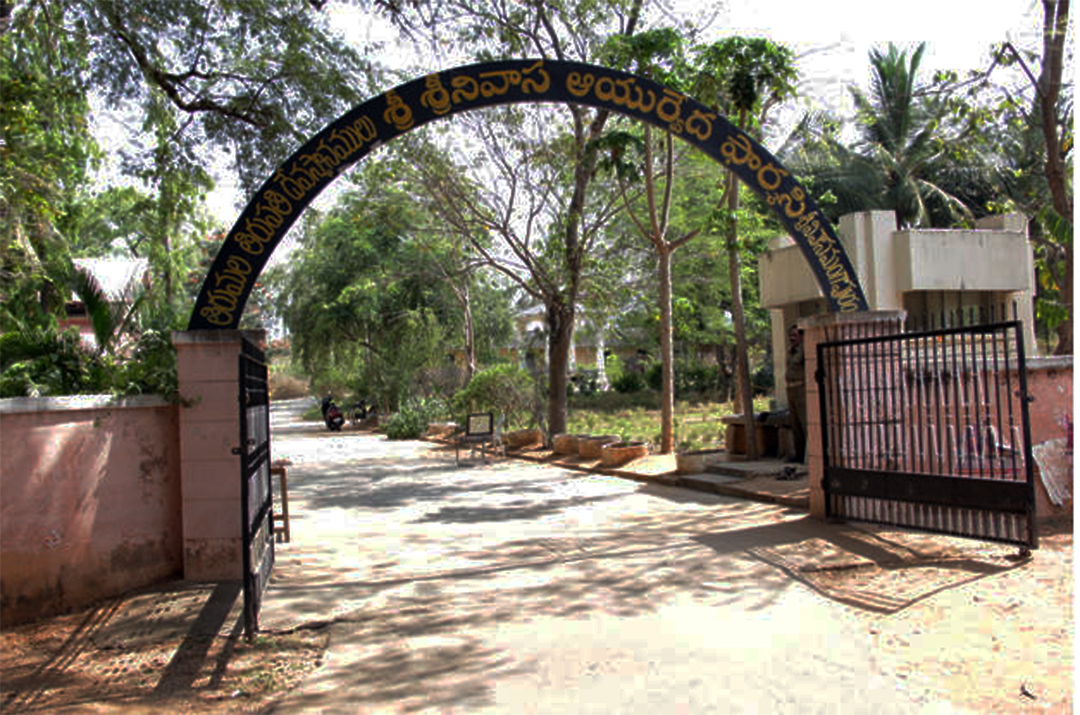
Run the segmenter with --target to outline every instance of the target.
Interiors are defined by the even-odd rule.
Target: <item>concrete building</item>
[[[1033,300],[1034,275],[1033,254],[1027,235],[1027,219],[1019,214],[989,216],[977,221],[975,229],[897,229],[894,211],[869,211],[841,216],[837,231],[862,284],[871,311],[903,310],[912,318],[979,308],[1001,314],[1002,307],[1016,305],[1017,317],[1024,322],[1026,352],[1035,355]],[[774,238],[769,251],[759,258],[759,280],[762,305],[770,309],[774,350],[774,375],[783,376],[788,327],[799,319],[828,312],[826,302],[801,251],[789,236]],[[777,377],[775,393],[780,404],[787,405],[783,378]]]

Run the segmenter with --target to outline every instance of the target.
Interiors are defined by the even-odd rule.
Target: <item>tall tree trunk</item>
[[[729,217],[726,243],[728,254],[729,279],[732,293],[732,306],[733,320],[736,336],[737,384],[744,418],[747,459],[757,458],[757,451],[753,405],[753,397],[750,381],[748,351],[745,333],[745,320],[741,292],[741,278],[736,215],[739,205],[739,193],[735,174],[728,172],[728,203]]]
[[[465,286],[457,295],[462,304],[464,323],[465,356],[467,381],[470,381],[476,372],[476,359],[475,336],[473,316],[471,310],[471,298],[468,286]]]
[[[549,384],[548,407],[548,434],[553,435],[566,432],[567,418],[567,361],[573,337],[574,319],[574,312],[564,304],[553,301],[547,305],[548,341],[549,360],[548,364]]]
[[[598,329],[597,342],[597,380],[598,388],[602,391],[607,391],[610,386],[607,375],[605,351],[606,347],[605,343],[606,337],[606,326],[602,326]]]
[[[1035,108],[1041,117],[1041,127],[1046,146],[1045,174],[1052,197],[1054,209],[1065,221],[1073,222],[1073,201],[1067,186],[1065,164],[1061,151],[1058,133],[1058,107],[1062,85],[1064,46],[1068,30],[1069,0],[1043,0],[1043,52],[1041,70],[1036,89]],[[1057,328],[1058,342],[1054,352],[1058,355],[1073,354],[1073,250],[1071,245],[1062,245],[1065,265],[1064,277],[1059,286],[1060,300],[1065,309],[1065,319]]]
[[[671,249],[665,244],[656,244],[659,259],[660,321],[662,374],[661,409],[662,426],[660,450],[662,454],[671,454],[674,444],[674,431],[673,427],[674,411],[674,379],[673,360],[672,313]]]

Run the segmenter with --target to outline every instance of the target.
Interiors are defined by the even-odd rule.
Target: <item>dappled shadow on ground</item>
[[[0,709],[5,713],[54,713],[115,711],[135,713],[181,712],[198,713],[234,712],[242,704],[249,712],[269,703],[319,667],[326,644],[327,634],[308,630],[290,634],[266,634],[251,642],[244,641],[239,581],[212,584],[180,582],[128,594],[83,612],[3,631],[0,653]]]
[[[893,614],[943,590],[1025,566],[1002,559],[1008,548],[950,539],[946,545],[813,520],[788,507],[744,501],[669,487],[499,463],[491,467],[458,470],[422,459],[394,466],[377,459],[361,459],[347,467],[306,464],[298,477],[307,518],[328,507],[361,509],[343,559],[341,545],[305,541],[302,528],[295,544],[284,548],[267,598],[284,617],[275,627],[284,631],[313,624],[331,624],[336,642],[346,646],[348,662],[328,665],[290,698],[290,712],[317,711],[325,699],[320,682],[347,688],[349,703],[417,710],[427,708],[478,707],[490,701],[497,679],[530,669],[529,661],[513,661],[506,651],[485,647],[484,633],[549,619],[649,616],[670,605],[687,602],[759,613],[778,603],[792,588],[807,587],[827,598],[870,614]]]

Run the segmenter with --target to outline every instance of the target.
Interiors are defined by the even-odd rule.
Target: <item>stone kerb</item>
[[[265,331],[208,330],[176,332],[172,335],[178,356],[179,391],[185,407],[180,410],[180,438],[184,557],[184,578],[195,581],[216,581],[238,579],[242,573],[240,460],[231,450],[239,444],[238,365],[242,338],[246,337],[257,345],[265,344]]]

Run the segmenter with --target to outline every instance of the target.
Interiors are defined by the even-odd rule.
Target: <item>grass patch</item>
[[[567,419],[568,433],[598,434],[615,434],[625,440],[646,441],[655,446],[661,442],[661,419],[658,393],[642,391],[638,393],[622,394],[611,392],[585,396],[577,395],[571,397]],[[717,448],[723,446],[723,425],[719,422],[722,417],[740,412],[729,402],[718,401],[705,396],[689,400],[676,400],[674,424],[676,446],[680,449],[692,450]],[[760,397],[755,400],[755,413],[768,409],[769,397]]]

